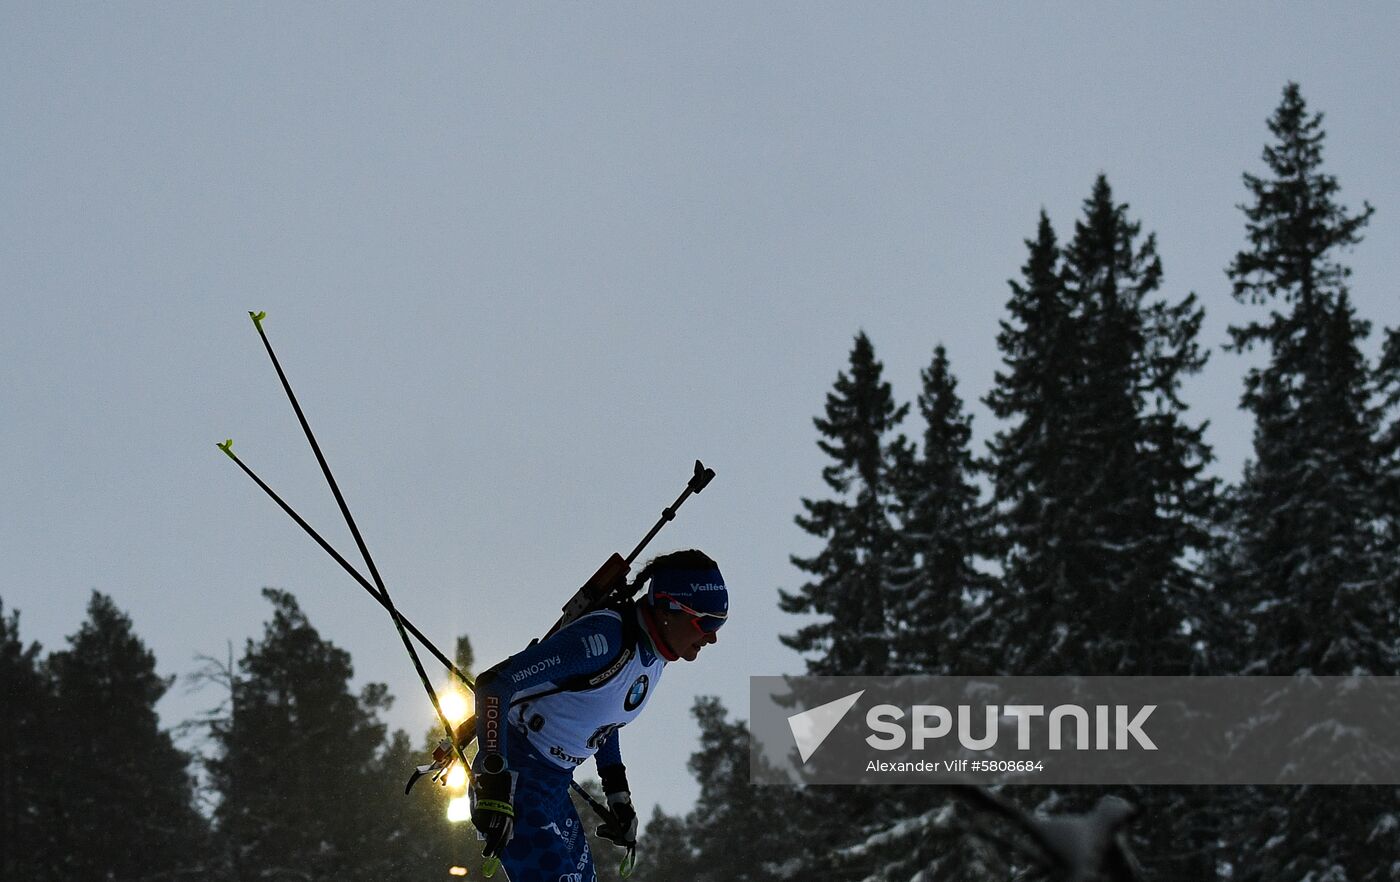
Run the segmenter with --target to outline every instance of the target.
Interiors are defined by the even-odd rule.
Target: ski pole
[[[363,576],[305,520],[232,451],[232,439],[215,445],[226,454],[324,550],[384,608],[389,609],[384,599],[369,581]],[[406,617],[400,614],[405,627],[438,661],[470,689],[474,688],[474,680],[460,669],[447,657]]]
[[[610,808],[601,803],[576,782],[571,780],[570,784],[573,790],[581,796],[603,822],[608,825],[617,826],[618,822],[616,817]],[[628,850],[619,867],[619,874],[622,879],[630,876],[635,866],[635,842]]]
[[[404,624],[378,571],[349,509],[262,326],[266,313],[249,311],[249,314],[261,338],[323,473],[364,560],[380,596],[391,617],[449,741],[453,745],[464,768],[469,768],[464,752],[457,744],[454,730],[442,709],[436,693],[408,636]]]

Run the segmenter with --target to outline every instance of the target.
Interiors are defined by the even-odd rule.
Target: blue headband
[[[702,616],[725,619],[728,611],[728,592],[720,571],[715,569],[689,570],[663,569],[651,577],[648,597],[653,606],[665,605],[672,610],[687,610]]]

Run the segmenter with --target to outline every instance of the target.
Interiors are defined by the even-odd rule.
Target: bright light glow
[[[453,866],[448,871],[451,876],[467,876],[468,872],[467,868],[459,866]]]
[[[444,688],[439,695],[439,702],[445,716],[455,726],[467,718],[471,713],[472,707],[470,697],[463,694],[452,688]]]
[[[449,770],[447,778],[446,785],[449,789],[460,790],[466,787],[467,783],[467,775],[465,767],[458,763]]]
[[[468,821],[470,820],[470,813],[469,798],[464,796],[454,798],[449,802],[447,810],[447,819],[453,823]]]

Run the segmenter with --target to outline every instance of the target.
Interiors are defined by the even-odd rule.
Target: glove
[[[472,822],[485,842],[483,857],[487,859],[498,859],[512,836],[515,812],[513,803],[517,774],[506,767],[504,758],[497,754],[489,756],[480,765],[481,770],[475,777],[471,807]]]
[[[635,850],[638,819],[629,792],[624,790],[607,794],[607,802],[613,819],[597,828],[597,834],[619,846]]]

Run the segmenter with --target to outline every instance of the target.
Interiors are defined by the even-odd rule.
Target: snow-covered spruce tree
[[[1210,454],[1202,439],[1203,426],[1188,424],[1179,394],[1181,379],[1200,368],[1204,360],[1195,341],[1202,315],[1192,296],[1172,304],[1154,297],[1162,278],[1153,235],[1139,241],[1140,225],[1127,219],[1127,206],[1115,203],[1106,179],[1099,176],[1063,260],[1051,224],[1043,213],[1020,282],[1015,282],[998,342],[1006,363],[987,402],[997,416],[1010,423],[991,443],[999,532],[1004,545],[1004,581],[989,605],[981,642],[1000,650],[993,669],[1014,674],[1164,674],[1191,671],[1196,657],[1188,631],[1199,630],[1200,589],[1189,558],[1204,545],[1213,486],[1201,476]]]
[[[1141,238],[1141,224],[1128,218],[1128,205],[1116,203],[1106,177],[1098,176],[1064,256],[1065,287],[1080,338],[1080,375],[1070,395],[1072,463],[1089,466],[1071,506],[1081,542],[1076,578],[1070,580],[1068,601],[1087,614],[1064,656],[1072,673],[1134,675],[1182,674],[1200,670],[1199,635],[1217,629],[1194,560],[1206,547],[1215,486],[1201,474],[1212,455],[1203,440],[1204,424],[1189,424],[1180,391],[1182,379],[1200,370],[1206,359],[1196,341],[1204,315],[1193,294],[1171,303],[1158,295],[1163,272],[1152,233]],[[1214,805],[1207,792],[1196,789],[1135,788],[1128,797],[1149,820],[1132,828],[1134,847],[1147,869],[1167,879],[1200,876],[1211,869],[1208,848]],[[1066,803],[1083,807],[1103,794],[1096,788],[1063,793]]]
[[[208,872],[205,825],[194,805],[189,755],[177,749],[169,733],[161,728],[155,706],[173,682],[156,674],[156,658],[134,632],[131,621],[106,595],[93,591],[81,628],[68,638],[68,649],[53,653],[46,661],[55,701],[50,734],[63,746],[57,765],[49,769],[48,787],[63,795],[56,804],[59,816],[51,819],[59,839],[51,856],[63,878],[105,880],[160,878],[198,878]]]
[[[1244,205],[1248,243],[1228,268],[1237,300],[1270,307],[1266,316],[1231,329],[1234,348],[1267,347],[1267,363],[1247,373],[1243,403],[1255,416],[1254,457],[1231,498],[1232,553],[1217,566],[1221,588],[1235,596],[1245,633],[1235,665],[1242,674],[1395,674],[1395,598],[1388,562],[1380,558],[1376,525],[1383,522],[1378,415],[1371,402],[1372,375],[1360,350],[1369,327],[1355,315],[1346,290],[1350,269],[1338,261],[1338,253],[1358,243],[1373,209],[1350,212],[1338,202],[1339,182],[1322,168],[1323,116],[1309,113],[1298,85],[1290,82],[1268,124],[1274,139],[1263,151],[1267,174],[1243,176],[1252,201]],[[1400,833],[1393,822],[1397,790],[1390,788],[1266,788],[1240,796],[1231,859],[1239,879],[1379,880],[1393,878],[1392,856],[1400,850]]]
[[[833,461],[822,469],[822,478],[833,494],[831,498],[801,500],[805,513],[795,520],[808,533],[823,540],[824,546],[814,557],[792,557],[793,564],[813,578],[794,592],[780,591],[780,608],[785,612],[818,616],[779,640],[805,655],[809,675],[885,675],[894,671],[892,601],[897,596],[896,579],[908,569],[896,519],[899,453],[909,442],[894,432],[909,408],[896,403],[870,340],[863,332],[857,335],[849,357],[849,372],[840,372],[826,399],[824,417],[814,418],[820,449]],[[784,818],[790,834],[809,864],[793,866],[791,878],[832,870],[827,856],[843,844],[858,842],[884,821],[880,795],[866,788],[812,788],[803,790],[799,808]],[[844,878],[864,878],[876,864],[870,856],[840,870]]]
[[[1376,484],[1378,504],[1379,524],[1376,564],[1380,569],[1379,590],[1383,596],[1391,598],[1389,619],[1377,625],[1381,632],[1391,634],[1393,641],[1400,641],[1400,328],[1387,329],[1383,353],[1376,371],[1376,383],[1380,398],[1380,413],[1383,420],[1378,441],[1379,471]],[[1400,647],[1392,643],[1392,653],[1400,656]]]
[[[983,673],[985,661],[965,634],[966,626],[996,582],[979,564],[996,556],[991,534],[990,505],[983,501],[976,481],[982,466],[971,453],[971,417],[966,415],[944,345],[936,345],[931,363],[921,372],[922,388],[917,404],[924,423],[921,449],[903,445],[896,447],[899,536],[907,569],[895,572],[889,606],[894,628],[894,672],[942,675]]]
[[[49,680],[42,671],[38,643],[24,644],[20,639],[18,610],[6,615],[0,601],[0,721],[0,879],[46,882],[63,878],[55,837],[58,833],[59,810],[55,803],[66,795],[52,784],[51,771],[59,764],[61,735],[52,723],[53,703]]]
[[[1374,589],[1368,550],[1376,473],[1375,414],[1370,407],[1367,368],[1359,349],[1370,328],[1355,318],[1345,287],[1351,270],[1336,261],[1338,250],[1357,244],[1373,209],[1350,213],[1337,203],[1338,181],[1322,171],[1322,115],[1309,115],[1297,84],[1289,84],[1269,126],[1277,141],[1263,151],[1271,176],[1243,176],[1253,202],[1244,206],[1250,247],[1238,253],[1228,270],[1237,300],[1270,306],[1266,317],[1230,329],[1235,349],[1267,346],[1268,364],[1248,371],[1242,404],[1256,415],[1254,455],[1236,495],[1235,527],[1239,534],[1241,571],[1231,576],[1249,596],[1250,657],[1240,659],[1243,672],[1286,675],[1303,669],[1315,673],[1390,672],[1396,663],[1387,641],[1358,638],[1394,604]]]
[[[973,627],[974,640],[989,651],[987,673],[1039,673],[1046,650],[1057,640],[1054,626],[1032,635],[1030,646],[1011,639],[1018,629],[1008,616],[1022,609],[1041,615],[1066,591],[1063,583],[1074,568],[1064,536],[1075,486],[1086,467],[1071,460],[1071,397],[1080,373],[1079,340],[1062,276],[1058,240],[1048,217],[1042,210],[1034,239],[1026,240],[1028,255],[1020,280],[1010,280],[1011,295],[997,340],[1005,363],[985,401],[996,417],[1010,424],[996,434],[989,446],[999,539],[1004,567],[1003,582]]]
[[[386,731],[378,716],[391,702],[384,685],[370,683],[357,697],[348,690],[353,671],[349,654],[320,637],[289,592],[267,589],[262,592],[275,609],[259,642],[248,641],[233,688],[230,717],[213,723],[212,732],[220,753],[208,763],[220,800],[215,815],[218,837],[232,880],[306,879],[387,880],[413,878],[388,861],[383,847],[385,799],[401,798],[401,787],[390,788],[377,762]]]
[[[990,505],[982,500],[976,479],[982,466],[971,453],[971,418],[965,413],[945,347],[937,345],[930,364],[921,372],[922,388],[916,404],[923,419],[922,446],[895,444],[897,507],[905,567],[893,574],[888,610],[895,629],[891,673],[945,675],[982,673],[987,663],[984,648],[966,635],[967,623],[977,614],[996,581],[980,565],[996,554],[990,531]],[[864,839],[839,849],[832,858],[834,868],[877,858],[879,864],[870,877],[901,882],[910,878],[974,880],[993,877],[991,867],[999,864],[987,842],[967,834],[971,820],[966,806],[941,788],[912,786],[881,788],[881,810]]]
[[[1004,580],[972,627],[973,644],[990,647],[989,670],[1009,674],[1145,675],[1185,673],[1200,669],[1199,637],[1213,619],[1192,559],[1206,546],[1214,487],[1202,474],[1211,454],[1203,440],[1204,426],[1189,423],[1179,389],[1184,378],[1200,369],[1205,359],[1196,341],[1203,314],[1192,295],[1173,302],[1158,296],[1163,272],[1152,235],[1145,236],[1101,175],[1095,182],[1071,241],[1062,253],[1049,220],[1043,212],[1019,281],[1015,281],[998,341],[1006,364],[986,402],[1007,425],[990,444],[998,524],[1004,552]],[[1196,872],[1204,859],[1188,870],[1180,858],[1198,853],[1187,830],[1205,807],[1192,792],[1140,791],[1129,796],[1154,821],[1135,830],[1135,844],[1144,862],[1176,877]],[[1093,789],[1062,789],[1033,795],[1048,809],[1087,808],[1101,793]]]
[[[1127,218],[1128,205],[1115,203],[1106,177],[1099,175],[1065,254],[1065,289],[1077,312],[1082,373],[1072,400],[1074,463],[1095,465],[1074,508],[1082,514],[1081,581],[1069,587],[1088,604],[1091,645],[1071,669],[1085,673],[1150,674],[1184,673],[1194,668],[1190,632],[1200,630],[1201,587],[1190,558],[1205,547],[1214,486],[1201,475],[1212,454],[1203,441],[1204,425],[1189,425],[1179,391],[1183,378],[1200,370],[1206,359],[1196,341],[1203,315],[1192,294],[1172,304],[1156,295],[1163,273],[1153,233],[1140,240],[1141,224]]]
[[[849,360],[849,374],[841,372],[826,399],[825,416],[813,420],[822,437],[817,444],[833,461],[821,473],[834,498],[801,501],[806,513],[795,518],[804,531],[825,541],[825,547],[812,558],[792,557],[793,564],[814,578],[795,592],[780,591],[780,608],[789,613],[814,613],[821,618],[779,638],[784,644],[806,655],[809,675],[882,675],[891,672],[892,629],[889,606],[893,574],[904,569],[893,512],[896,487],[893,449],[904,441],[889,437],[907,413],[908,405],[897,405],[867,335],[858,333]]]

